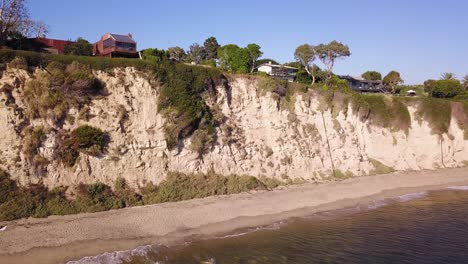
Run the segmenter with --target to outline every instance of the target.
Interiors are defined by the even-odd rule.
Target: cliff
[[[123,177],[132,187],[142,187],[149,183],[158,184],[166,178],[168,172],[197,173],[215,172],[222,175],[248,175],[296,182],[315,181],[388,172],[394,170],[417,170],[464,166],[468,161],[467,108],[461,103],[442,103],[446,116],[436,119],[440,111],[417,99],[413,100],[381,96],[365,97],[321,89],[306,89],[297,85],[277,82],[260,77],[226,76],[221,82],[211,82],[212,89],[199,93],[213,122],[203,131],[203,122],[209,118],[204,116],[193,119],[198,121],[180,127],[183,108],[171,113],[172,105],[161,107],[161,95],[170,98],[171,87],[152,72],[138,70],[132,67],[90,71],[101,87],[101,91],[86,97],[76,94],[67,97],[68,103],[65,108],[55,93],[44,95],[35,84],[40,83],[52,89],[55,80],[43,80],[52,70],[39,67],[27,70],[10,65],[3,71],[0,81],[0,136],[0,167],[22,184],[42,183],[50,187],[100,182],[112,185],[118,177]],[[64,154],[59,150],[69,133],[82,125],[89,125],[105,132],[108,140],[102,152],[79,151],[77,160],[68,165],[61,160]],[[79,82],[75,80],[69,87],[60,83],[62,91],[72,91]]]

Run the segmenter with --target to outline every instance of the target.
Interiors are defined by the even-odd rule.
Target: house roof
[[[269,63],[265,63],[260,65],[256,68],[263,66],[269,66],[273,68],[279,68],[294,69],[298,70],[298,68],[287,66],[275,64]]]
[[[380,84],[383,82],[379,80],[367,80],[363,78],[360,76],[341,75],[340,75],[337,76],[341,79],[350,80],[358,81],[362,83],[367,83]]]
[[[110,36],[115,40],[119,42],[131,43],[135,43],[136,45],[136,42],[128,35],[122,35],[109,33]]]

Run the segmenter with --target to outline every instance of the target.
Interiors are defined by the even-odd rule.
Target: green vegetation
[[[361,75],[361,77],[367,80],[382,80],[382,76],[381,73],[380,73],[376,71],[367,71]]]
[[[94,70],[101,70],[105,71],[117,68],[134,67],[139,70],[150,70],[155,67],[155,63],[146,60],[122,58],[111,58],[95,57],[72,55],[62,55],[41,53],[26,51],[1,49],[0,52],[0,63],[7,63],[18,57],[22,57],[26,60],[28,67],[41,67],[46,68],[50,62],[57,62],[66,65],[76,62],[83,64]]]
[[[428,123],[432,130],[432,133],[440,135],[447,133],[450,126],[451,119],[452,115],[451,105],[450,101],[439,99],[428,98],[424,98],[418,101],[416,116],[419,121],[425,120]]]
[[[391,173],[395,171],[394,169],[386,165],[375,159],[370,158],[369,160],[374,167],[374,169],[369,172],[369,175],[386,174]]]
[[[379,95],[372,95],[362,95],[362,99],[366,102],[369,110],[369,119],[371,124],[386,128],[389,128],[396,131],[402,130],[406,133],[408,133],[411,126],[411,119],[410,114],[407,107],[400,98],[396,97],[387,97]]]
[[[334,40],[327,44],[320,44],[315,46],[308,44],[304,44],[297,47],[295,51],[294,56],[296,60],[304,69],[312,79],[312,86],[316,80],[316,68],[319,68],[313,63],[317,58],[326,66],[326,79],[330,79],[333,75],[333,68],[337,60],[341,58],[348,57],[351,55],[350,51],[348,46],[343,44],[340,42]]]
[[[383,82],[386,87],[394,94],[399,93],[399,91],[398,89],[400,86],[404,81],[401,79],[400,74],[400,73],[396,71],[391,71],[383,78]]]
[[[108,142],[108,137],[106,133],[97,128],[88,125],[84,125],[77,128],[70,133],[62,136],[59,146],[57,150],[56,158],[60,160],[66,165],[70,167],[74,165],[78,157],[80,152],[93,156],[98,156],[103,153]]]
[[[167,144],[169,149],[175,148],[178,144],[179,140],[191,135],[197,130],[201,130],[197,135],[201,137],[199,141],[204,144],[212,141],[217,123],[213,116],[212,111],[202,98],[216,95],[216,86],[224,84],[225,80],[224,76],[219,70],[210,68],[191,66],[183,64],[177,64],[175,65],[168,65],[160,71],[159,76],[163,84],[159,98],[159,110],[166,119],[165,132]],[[200,150],[206,149],[203,145]]]
[[[425,82],[425,89],[429,94],[431,96],[437,98],[451,98],[463,93],[464,89],[460,81],[454,79],[450,79],[444,80],[446,79],[442,80],[433,81],[435,80],[429,80]]]
[[[345,172],[345,173],[340,170],[335,170],[333,175],[335,179],[340,180],[344,180],[354,177],[354,174],[352,172],[348,171]]]
[[[254,190],[266,190],[285,184],[280,181],[273,179],[263,179],[262,181],[250,176],[221,176],[214,173],[189,175],[180,173],[169,173],[168,178],[159,185],[148,185],[142,189],[142,194],[137,193],[130,189],[123,178],[117,178],[113,191],[109,186],[102,183],[86,184],[79,184],[72,193],[74,193],[74,199],[67,199],[65,193],[67,188],[56,188],[49,190],[41,185],[31,185],[27,187],[18,186],[15,181],[10,179],[9,175],[5,172],[0,170],[0,214],[0,221],[6,221],[28,217],[46,217],[50,215],[63,215],[87,212],[96,212],[139,205],[179,201],[216,195],[234,194]]]
[[[89,43],[90,42],[80,37],[74,42],[66,45],[64,49],[64,53],[70,55],[88,56],[92,56],[93,50],[93,45]]]
[[[331,78],[333,74],[333,68],[337,60],[342,58],[349,57],[351,54],[350,50],[348,46],[340,42],[334,40],[327,44],[320,44],[315,47],[315,49],[317,56],[320,60],[325,66],[328,73],[328,78]]]
[[[79,109],[90,101],[93,96],[99,95],[102,89],[102,84],[96,79],[92,73],[91,68],[87,65],[76,62],[67,65],[54,61],[47,64],[46,71],[38,73],[35,77],[27,82],[24,89],[24,100],[27,106],[26,112],[29,119],[40,118],[47,118],[59,123],[64,120],[70,107],[74,106]]]
[[[233,194],[253,190],[264,190],[267,188],[264,184],[254,177],[248,176],[221,176],[213,173],[188,175],[180,173],[169,173],[167,179],[158,186],[149,186],[143,189],[142,193],[145,204],[149,204],[192,199],[197,198],[201,198],[216,195],[220,195]]]

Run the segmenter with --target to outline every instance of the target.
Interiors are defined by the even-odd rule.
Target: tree
[[[64,49],[64,53],[67,54],[74,55],[87,56],[91,56],[93,51],[93,46],[86,40],[80,37],[74,42],[66,45],[65,45]]]
[[[204,47],[199,45],[198,43],[193,43],[189,48],[189,54],[188,54],[192,62],[196,63],[194,64],[200,64],[205,58],[206,60],[207,55],[206,51]]]
[[[404,82],[401,78],[400,73],[396,71],[391,71],[383,78],[383,82],[386,87],[394,94],[398,92],[398,86]]]
[[[246,48],[241,48],[234,44],[229,44],[218,48],[218,52],[219,64],[222,69],[232,72],[241,73],[249,73],[251,66],[251,61],[249,53]]]
[[[214,60],[218,58],[217,55],[217,51],[220,46],[218,43],[217,39],[215,37],[211,36],[204,41],[204,47],[206,51],[207,55],[207,57],[206,59],[210,60]]]
[[[449,72],[446,72],[441,75],[441,80],[455,80],[455,76],[454,74]]]
[[[328,72],[328,78],[331,78],[333,70],[336,60],[341,58],[348,57],[351,55],[350,51],[348,46],[334,40],[327,44],[321,44],[315,47],[318,57],[321,61],[326,67]]]
[[[434,88],[437,81],[435,80],[429,79],[431,80],[426,80],[424,83],[424,91],[430,95],[432,92],[432,91]]]
[[[455,96],[463,92],[463,87],[459,81],[454,79],[449,79],[445,80],[441,80],[435,81],[433,89],[432,89],[430,94],[432,97],[441,98],[450,98]]]
[[[146,60],[158,63],[168,59],[169,57],[168,53],[167,51],[153,48],[150,48],[142,50],[141,54],[143,59]]]
[[[257,44],[252,43],[247,45],[246,49],[248,52],[250,60],[250,71],[251,73],[254,71],[257,59],[263,55],[263,53],[260,49],[262,48]]]
[[[308,44],[304,44],[297,47],[294,54],[295,59],[303,66],[305,71],[311,76],[312,80],[312,86],[315,82],[315,75],[313,69],[314,66],[313,61],[317,58],[317,54],[314,46]]]
[[[367,80],[382,80],[382,76],[381,73],[380,73],[376,71],[368,71],[366,72],[361,75],[362,77],[363,78]]]
[[[29,19],[29,16],[25,0],[2,0],[0,4],[0,43],[5,44],[7,40],[13,36],[18,33],[25,37],[35,37],[45,35],[48,31],[48,26],[42,22],[40,22]]]
[[[468,74],[464,76],[463,81],[463,85],[466,92],[468,89]]]
[[[187,56],[185,52],[185,50],[180,47],[177,46],[175,47],[168,48],[167,52],[170,59],[171,59],[175,60],[179,62],[183,61],[186,57]]]

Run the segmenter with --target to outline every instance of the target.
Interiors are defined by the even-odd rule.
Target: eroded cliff
[[[112,185],[118,177],[124,177],[132,187],[141,187],[151,182],[157,184],[164,180],[168,172],[198,173],[215,172],[222,175],[246,175],[275,178],[285,181],[321,181],[334,177],[350,177],[399,170],[414,170],[464,166],[468,161],[467,119],[466,106],[460,103],[448,103],[448,119],[439,124],[424,112],[417,100],[402,100],[408,112],[392,117],[394,121],[384,120],[373,112],[373,104],[361,109],[356,101],[341,93],[311,89],[288,93],[288,85],[274,89],[265,86],[277,84],[258,77],[228,76],[224,82],[215,84],[213,91],[201,95],[216,121],[210,138],[200,137],[195,126],[183,136],[183,128],[176,137],[169,135],[168,127],[177,126],[177,120],[160,109],[160,98],[163,85],[153,73],[129,67],[103,71],[92,70],[92,74],[104,88],[101,92],[90,97],[88,101],[68,105],[59,121],[57,107],[49,109],[43,114],[30,115],[31,101],[26,100],[25,90],[43,74],[47,74],[47,69],[37,67],[33,72],[8,66],[0,80],[0,123],[0,166],[22,184],[43,182],[48,187],[100,182]],[[109,140],[104,151],[95,156],[81,151],[75,163],[68,167],[57,155],[62,135],[82,125],[91,125],[107,133]],[[32,144],[31,134],[40,128],[41,134],[32,156],[26,149]],[[381,100],[390,104],[397,99],[387,96]],[[176,138],[177,143],[168,143],[169,138]]]

